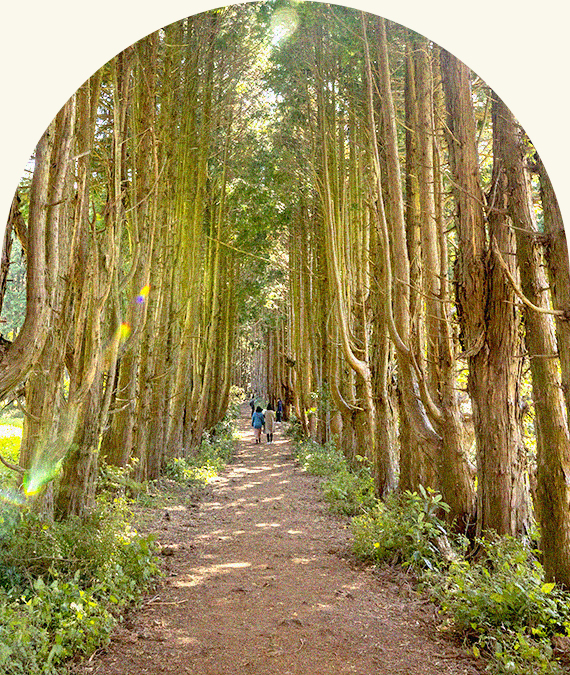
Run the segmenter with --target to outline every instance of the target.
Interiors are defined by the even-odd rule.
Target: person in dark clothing
[[[276,421],[281,423],[282,419],[283,409],[283,404],[280,398],[277,402],[276,417]]]
[[[249,404],[251,408],[251,413],[253,417],[253,415],[255,411],[255,398],[253,394],[249,402]]]

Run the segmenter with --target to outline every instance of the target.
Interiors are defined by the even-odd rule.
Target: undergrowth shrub
[[[535,552],[522,541],[507,537],[476,541],[477,556],[469,548],[469,542],[463,537],[452,537],[440,517],[448,508],[437,493],[420,487],[418,492],[390,496],[384,503],[378,503],[371,511],[352,519],[354,553],[359,557],[377,563],[399,564],[413,572],[418,583],[439,605],[444,625],[470,645],[475,657],[487,657],[486,671],[497,674],[513,673],[520,675],[556,674],[566,672],[553,656],[552,639],[570,637],[570,594],[545,581],[543,569]]]
[[[186,457],[173,458],[167,465],[164,472],[165,476],[180,483],[188,485],[201,486],[205,485],[218,475],[232,459],[234,451],[233,440],[234,420],[231,416],[225,418],[216,427],[213,432],[204,434],[200,445],[195,453]]]
[[[354,471],[334,444],[320,445],[303,437],[300,425],[290,425],[289,436],[294,440],[298,461],[308,472],[321,477],[325,497],[333,510],[352,516],[353,551],[360,558],[374,563],[398,564],[411,571],[416,582],[439,605],[443,625],[468,644],[476,658],[486,656],[485,671],[497,675],[512,673],[516,675],[557,675],[570,671],[570,649],[561,647],[560,653],[567,663],[560,663],[552,644],[570,645],[570,593],[546,582],[538,551],[513,538],[489,538],[475,542],[476,556],[471,543],[463,536],[456,536],[449,532],[443,516],[450,508],[435,491],[420,486],[418,491],[391,495],[382,503],[374,497],[370,473],[366,465]]]
[[[352,471],[345,466],[323,482],[322,487],[325,500],[329,503],[334,512],[350,516],[354,516],[370,510],[375,504],[377,500],[374,494],[374,486],[369,466],[363,466],[357,471]]]
[[[128,523],[125,503],[117,500],[113,503],[103,503],[91,514],[83,518],[73,518],[61,523],[48,522],[31,513],[19,513],[18,517],[7,518],[5,507],[4,524],[0,537],[0,671],[9,675],[50,675],[63,672],[63,662],[79,651],[88,654],[106,642],[124,607],[140,599],[152,580],[159,572],[155,555],[153,537],[141,537]]]
[[[296,448],[304,443],[309,440],[304,434],[302,426],[300,422],[292,412],[289,417],[287,425],[285,428],[284,435],[288,438],[295,444]]]
[[[5,506],[0,513],[0,673],[7,675],[62,675],[65,671],[65,662],[78,653],[90,654],[105,643],[125,607],[139,601],[159,572],[153,536],[141,537],[130,524],[129,500],[146,493],[147,485],[132,480],[133,464],[122,468],[113,467],[101,461],[99,471],[97,509],[82,518],[71,518],[62,522],[49,522],[27,511],[23,502],[10,504],[15,491],[6,492]],[[230,414],[209,434],[205,434],[198,452],[193,457],[172,461],[167,469],[171,476],[184,482],[204,484],[231,460],[233,449],[232,439],[234,420],[239,415],[240,391],[234,393]]]
[[[474,653],[485,651],[492,657],[498,673],[553,673],[562,672],[554,660],[551,639],[557,635],[570,636],[570,594],[545,581],[543,569],[534,551],[520,541],[511,537],[498,537],[494,539],[478,540],[479,553],[475,560],[459,559],[451,564],[445,577],[432,582],[431,590],[454,629],[466,637],[473,645]]]
[[[241,406],[246,397],[246,394],[243,388],[235,385],[231,385],[230,389],[228,409],[224,419],[234,422],[241,416]]]
[[[330,441],[322,445],[310,439],[304,438],[296,443],[295,450],[297,459],[303,468],[309,473],[324,479],[321,485],[325,499],[333,512],[350,516],[356,515],[373,507],[376,501],[370,467],[364,458],[360,458],[359,466],[356,470],[350,467],[343,453],[336,446],[334,442]]]
[[[321,445],[310,439],[306,438],[296,444],[296,455],[298,460],[301,465],[308,473],[321,477],[331,477],[347,469],[347,465],[346,460],[342,452],[331,442]]]
[[[130,498],[135,497],[146,491],[148,485],[137,481],[132,477],[139,459],[136,457],[132,457],[126,466],[115,466],[106,462],[104,458],[100,458],[98,465],[98,475],[97,490],[98,496],[104,500],[112,499],[117,497],[121,498],[125,497]]]
[[[441,518],[442,513],[449,510],[448,505],[443,502],[440,495],[430,489],[426,490],[421,486],[419,492],[407,491],[400,495],[391,494],[384,503],[377,501],[373,509],[366,513],[353,519],[352,523],[354,552],[358,557],[376,562],[398,563],[415,571],[438,568],[446,562],[445,552],[448,546],[448,534],[445,524]]]

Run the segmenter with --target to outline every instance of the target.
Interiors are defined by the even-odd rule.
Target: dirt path
[[[433,607],[423,601],[394,573],[381,574],[354,564],[350,557],[349,535],[345,521],[331,517],[321,499],[317,481],[295,466],[289,442],[277,432],[274,444],[255,445],[245,406],[235,461],[216,482],[199,505],[188,504],[160,512],[156,525],[161,543],[170,546],[173,555],[166,557],[167,577],[153,598],[123,627],[118,630],[109,648],[76,671],[85,675],[152,675],[163,673],[202,675],[346,675],[476,675],[478,671],[467,654],[437,635]]]

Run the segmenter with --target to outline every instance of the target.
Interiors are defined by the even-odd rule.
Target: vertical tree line
[[[33,179],[18,192],[26,207],[12,213],[26,254],[28,298],[24,325],[1,359],[3,399],[17,391],[25,417],[19,471],[24,472],[23,487],[41,511],[61,517],[84,513],[93,503],[100,460],[130,470],[137,480],[157,479],[169,458],[190,454],[227,411],[230,391],[240,262],[231,243],[241,225],[232,212],[230,185],[239,167],[237,136],[245,118],[239,93],[255,65],[259,43],[250,8],[230,8],[186,19],[146,37],[111,60],[72,97],[42,137],[33,158]]]
[[[0,353],[1,398],[17,397],[26,418],[18,472],[37,509],[60,518],[88,511],[95,497],[99,461],[122,467],[139,480],[156,479],[170,458],[190,454],[227,411],[231,386],[252,387],[270,404],[281,398],[305,435],[340,446],[351,464],[369,463],[378,497],[423,486],[442,492],[455,528],[469,535],[524,535],[538,522],[548,576],[570,586],[569,438],[568,257],[562,222],[547,174],[529,139],[501,100],[463,64],[435,44],[399,26],[346,8],[306,3],[297,8],[299,26],[289,36],[272,39],[268,24],[281,10],[280,3],[257,3],[211,11],[170,25],[125,50],[89,79],[63,108],[37,144],[31,181],[23,181],[11,209],[0,287],[9,283],[10,242],[17,235],[27,260],[27,314],[17,337]]]

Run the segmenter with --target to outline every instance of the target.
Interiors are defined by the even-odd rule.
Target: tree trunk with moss
[[[67,341],[66,363],[69,376],[69,391],[62,417],[64,422],[63,435],[70,433],[70,447],[66,453],[55,502],[56,514],[60,518],[83,514],[94,507],[100,437],[105,418],[103,375],[105,352],[102,331],[102,321],[105,305],[110,294],[114,276],[115,242],[111,231],[93,232],[90,215],[90,198],[92,154],[100,92],[101,76],[99,71],[79,91],[77,97],[77,140],[76,151],[78,155],[74,222],[76,247],[72,257],[74,264],[70,277],[72,282],[66,291],[71,294],[70,319],[73,330]]]
[[[20,453],[20,465],[28,471],[23,482],[27,494],[36,495],[47,485],[47,490],[34,507],[48,516],[53,515],[53,492],[50,484],[67,450],[66,440],[69,436],[69,429],[65,429],[65,440],[61,434],[60,414],[65,410],[64,395],[64,377],[67,341],[69,336],[68,294],[66,289],[73,261],[72,241],[77,241],[74,230],[70,183],[71,167],[70,159],[74,141],[76,101],[75,95],[62,109],[42,139],[50,142],[49,165],[44,166],[43,141],[38,147],[34,177],[31,188],[28,230],[29,255],[36,251],[39,259],[33,261],[28,257],[28,266],[45,265],[43,273],[35,278],[32,288],[28,287],[28,297],[34,305],[38,298],[43,296],[49,304],[49,314],[44,315],[43,325],[35,327],[43,336],[43,348],[26,381],[26,409]],[[43,242],[38,242],[36,207],[42,212]],[[36,171],[39,179],[36,183]]]

